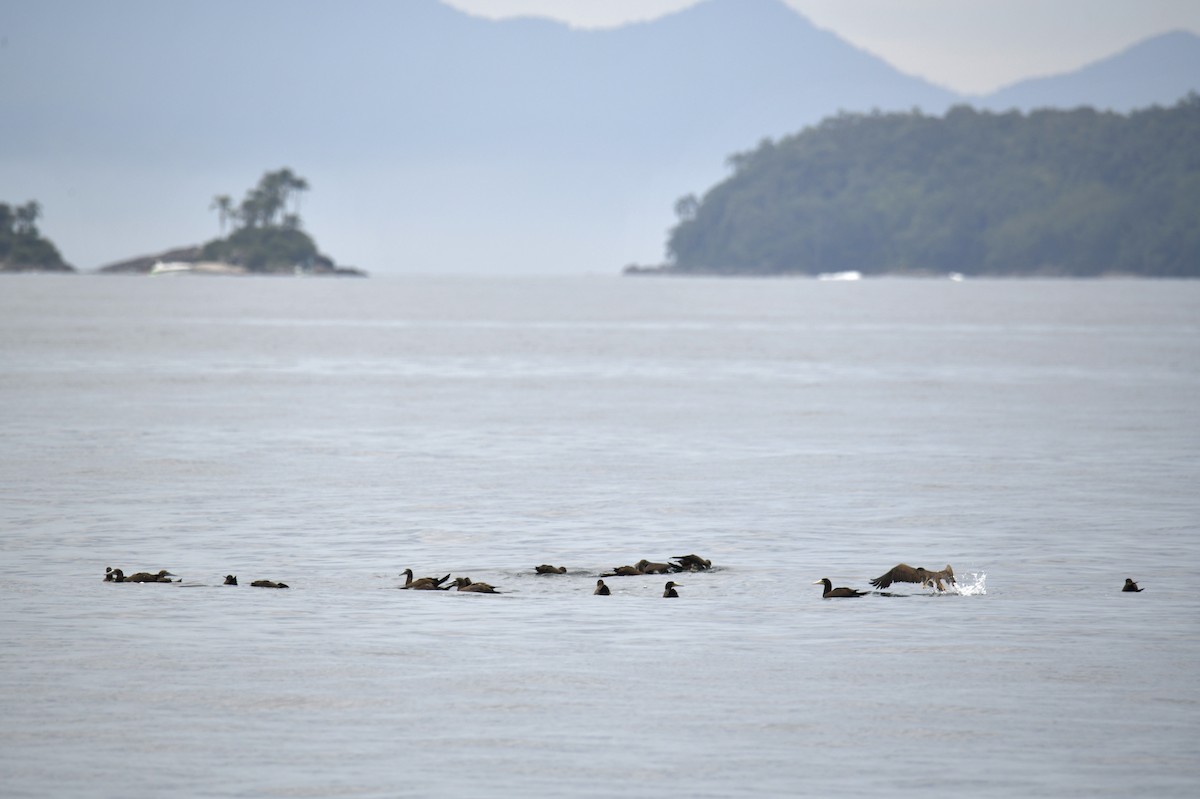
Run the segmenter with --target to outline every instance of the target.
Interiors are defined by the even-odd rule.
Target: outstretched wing
[[[886,588],[896,582],[922,583],[926,579],[927,571],[919,567],[915,568],[902,563],[897,565],[881,576],[870,581],[875,588]]]

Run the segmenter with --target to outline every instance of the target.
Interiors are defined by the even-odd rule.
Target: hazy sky
[[[1069,71],[1112,54],[1153,35],[1181,28],[1200,34],[1200,0],[784,0],[817,25],[882,58],[903,71],[963,93],[985,93],[1026,78]],[[612,27],[631,21],[649,19],[693,5],[700,0],[445,0],[448,4],[477,15],[498,18],[513,16],[544,16],[581,27]]]

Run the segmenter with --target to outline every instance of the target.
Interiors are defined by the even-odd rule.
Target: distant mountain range
[[[1200,37],[1188,32],[1176,31],[1156,36],[1105,59],[1066,74],[1021,81],[971,102],[979,107],[994,110],[1049,108],[1070,108],[1084,105],[1123,113],[1153,105],[1170,106],[1192,91],[1200,91]]]
[[[371,272],[524,273],[614,273],[627,263],[660,261],[676,198],[703,190],[724,176],[726,157],[843,111],[922,109],[933,115],[964,101],[986,108],[1093,105],[1120,110],[1173,102],[1200,85],[1200,36],[1168,33],[1071,74],[1022,82],[986,97],[968,98],[908,75],[813,24],[778,0],[711,0],[651,22],[592,32],[534,18],[495,22],[472,17],[432,0],[359,0],[338,5],[319,0],[108,0],[103,3],[42,0],[9,8],[0,24],[0,202],[40,201],[43,232],[57,243],[67,260],[83,268],[212,238],[218,230],[210,199],[246,185],[265,170],[288,166],[310,181],[303,217],[322,250]]]

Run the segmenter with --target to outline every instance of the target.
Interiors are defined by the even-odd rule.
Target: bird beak
[[[813,584],[822,584],[823,582],[823,580],[817,580],[812,583]]]

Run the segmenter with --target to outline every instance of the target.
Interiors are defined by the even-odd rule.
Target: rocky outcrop
[[[189,263],[201,261],[201,246],[192,246],[168,250],[158,254],[143,256],[103,266],[97,271],[107,274],[121,274],[125,273],[142,274],[148,274],[154,269],[155,265],[161,262],[169,263],[180,262]]]

